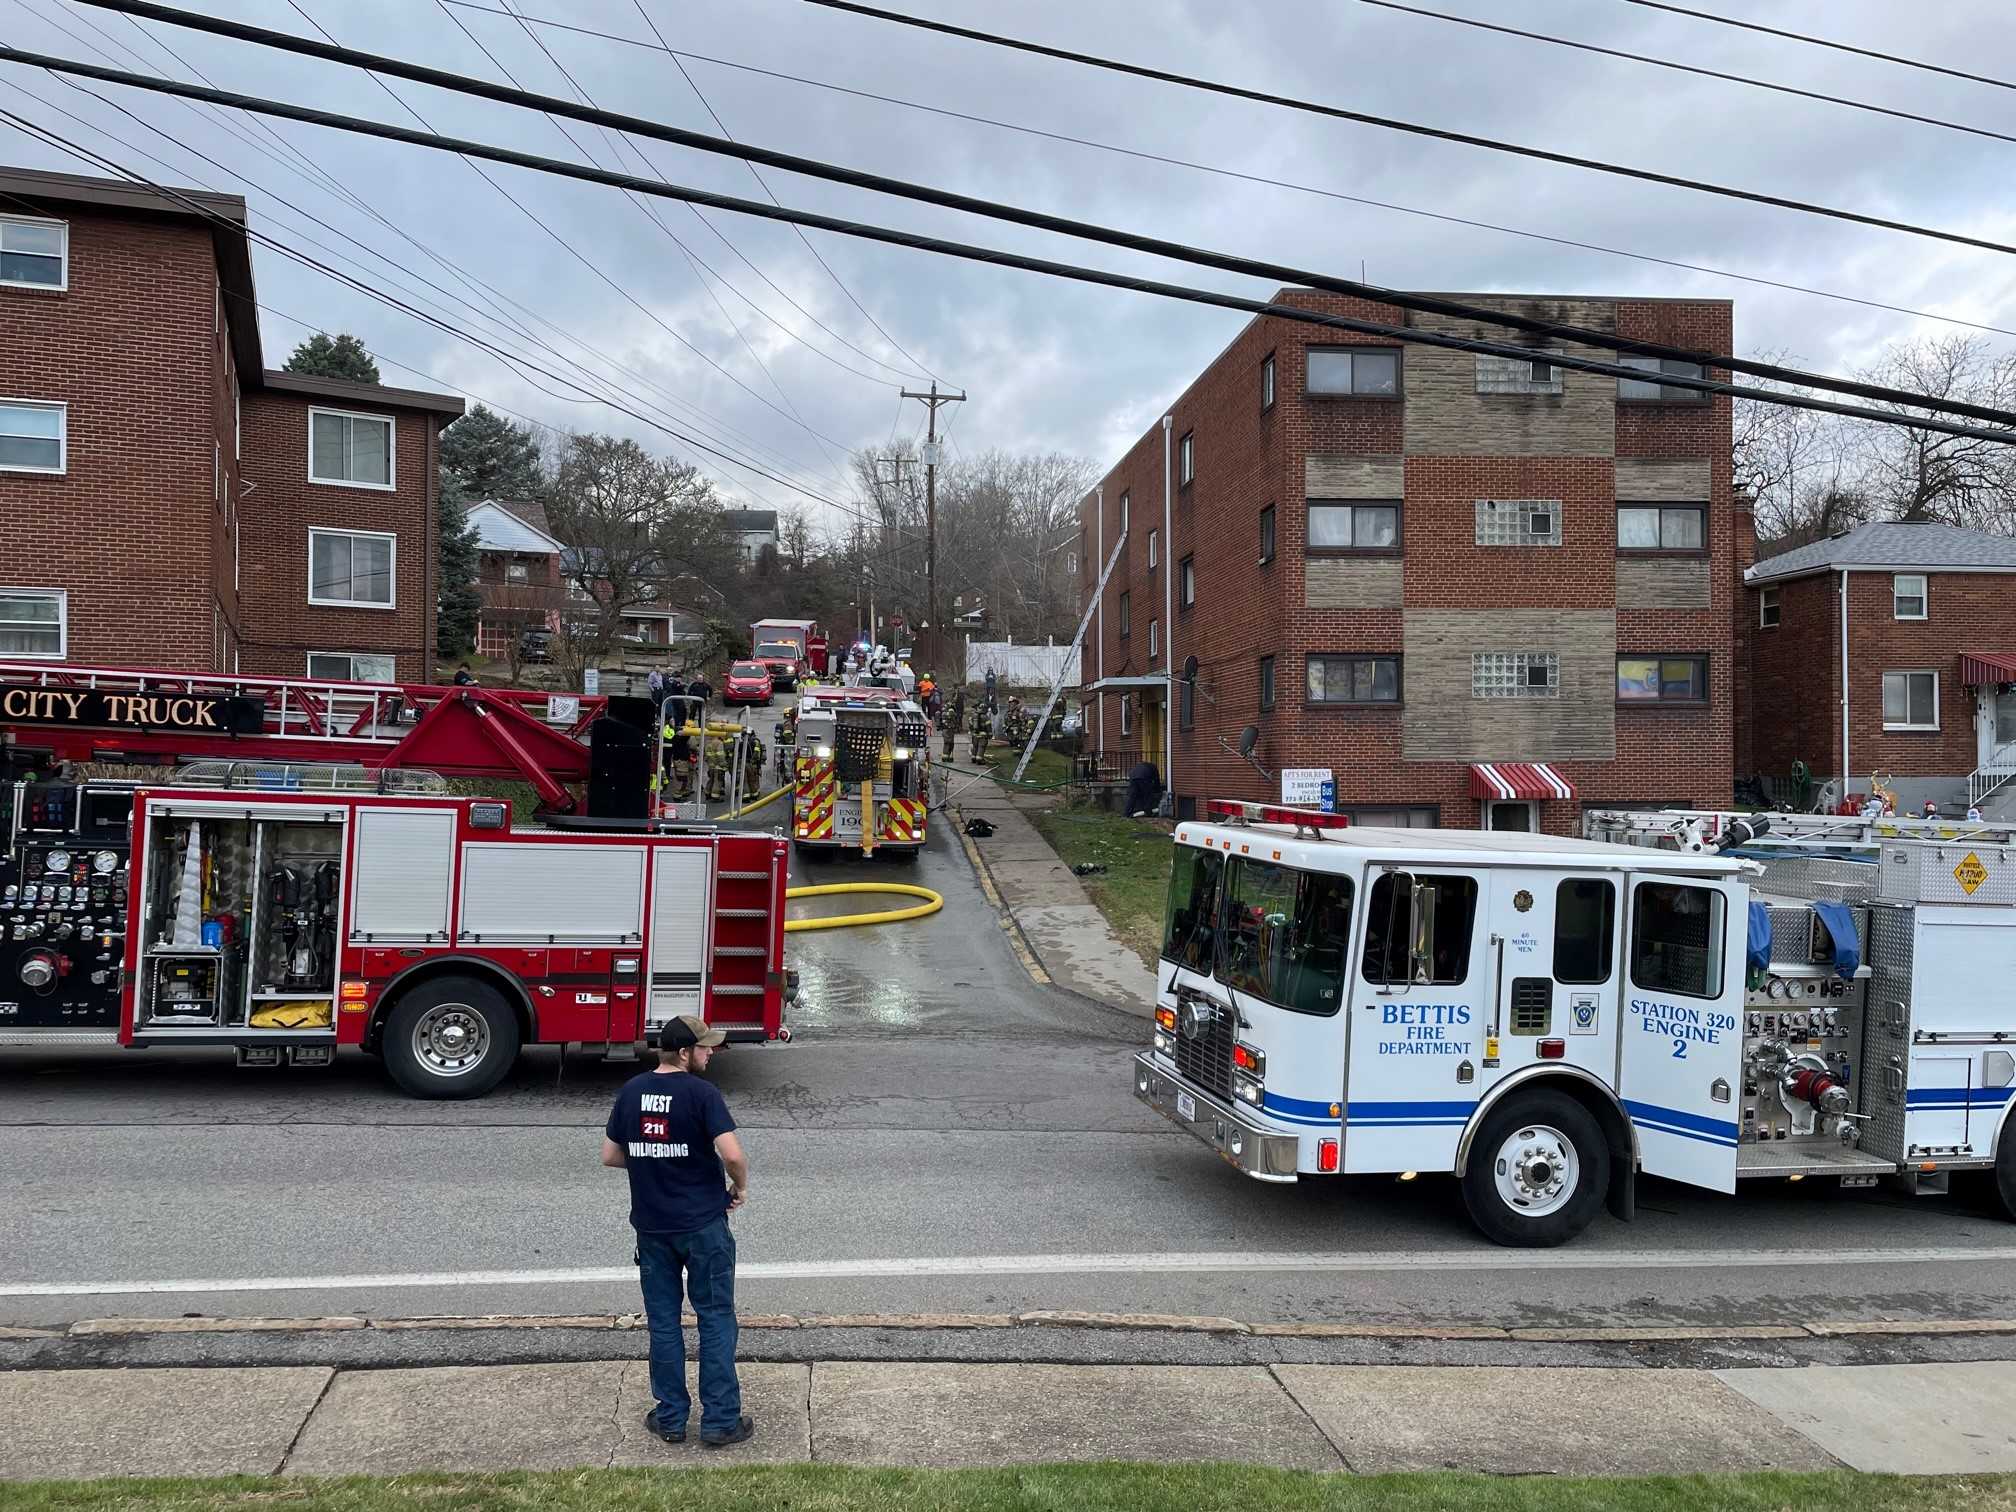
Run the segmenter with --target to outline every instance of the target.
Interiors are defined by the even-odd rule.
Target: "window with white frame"
[[[522,559],[511,559],[505,565],[505,575],[507,583],[528,583],[530,579],[530,564]]]
[[[1617,398],[1624,401],[1674,403],[1706,403],[1709,396],[1702,391],[1660,384],[1654,379],[1629,379],[1619,378]],[[1657,375],[1679,376],[1698,379],[1704,376],[1701,364],[1680,360],[1628,355],[1618,357],[1619,365]]]
[[[1151,661],[1159,657],[1159,619],[1151,618],[1149,630],[1149,657]]]
[[[66,404],[24,400],[0,399],[0,470],[60,474],[67,468],[67,408]]]
[[[1400,391],[1400,354],[1398,349],[1310,347],[1307,352],[1307,393],[1320,396],[1397,397]]]
[[[385,608],[394,607],[396,538],[390,534],[322,529],[309,530],[309,603],[318,605]]]
[[[1124,736],[1131,733],[1131,722],[1132,700],[1130,695],[1122,695],[1119,700],[1119,731]]]
[[[1179,563],[1178,606],[1186,609],[1195,605],[1196,595],[1196,586],[1194,558],[1186,555]]]
[[[1123,491],[1120,497],[1119,506],[1119,530],[1123,535],[1130,529],[1131,515],[1131,497],[1129,492]]]
[[[1307,550],[1313,553],[1329,551],[1397,551],[1401,545],[1401,505],[1399,500],[1360,503],[1311,499],[1307,505]]]
[[[309,652],[307,658],[306,670],[309,677],[341,681],[391,683],[397,681],[395,659],[391,654],[334,652]]]
[[[1938,679],[1935,671],[1900,671],[1883,673],[1882,694],[1883,725],[1886,730],[1935,730],[1939,729],[1938,706]]]
[[[8,657],[61,659],[67,651],[67,592],[60,589],[0,588],[0,654]]]
[[[1148,534],[1147,545],[1147,565],[1151,570],[1157,567],[1159,563],[1159,532],[1152,527]]]
[[[394,421],[388,416],[311,408],[309,412],[309,480],[318,483],[385,489],[394,487]]]
[[[1275,401],[1276,393],[1276,366],[1275,355],[1270,352],[1263,360],[1261,366],[1261,407],[1263,411],[1271,409]]]
[[[19,216],[0,215],[0,285],[60,290],[67,288],[67,224],[61,221]]]
[[[1895,574],[1893,578],[1893,617],[1898,620],[1925,620],[1929,615],[1928,576],[1921,574]]]
[[[1560,659],[1557,653],[1530,651],[1472,653],[1473,698],[1546,698],[1559,696]]]
[[[1475,501],[1475,543],[1480,546],[1559,546],[1561,542],[1561,501],[1530,499],[1480,499]]]
[[[1478,355],[1475,360],[1475,392],[1481,395],[1561,395],[1564,391],[1564,370],[1551,361],[1552,353],[1537,350],[1531,358]]]
[[[1178,477],[1180,486],[1187,486],[1193,482],[1195,474],[1194,433],[1187,432],[1179,439],[1179,468]]]
[[[1781,616],[1780,590],[1776,588],[1765,588],[1760,591],[1759,606],[1759,623],[1761,628],[1774,628],[1780,624]]]

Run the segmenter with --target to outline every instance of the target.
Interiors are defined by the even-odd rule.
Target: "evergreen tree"
[[[297,347],[284,366],[286,372],[373,384],[381,383],[379,368],[358,338],[346,333],[331,337],[325,333],[317,333]]]
[[[467,505],[444,476],[439,492],[439,588],[437,600],[437,651],[445,660],[467,655],[475,646],[482,603],[478,583],[480,555],[476,532],[469,524]]]
[[[444,495],[452,479],[466,505],[490,498],[543,498],[547,486],[538,441],[531,429],[514,424],[479,403],[442,435],[441,456]]]

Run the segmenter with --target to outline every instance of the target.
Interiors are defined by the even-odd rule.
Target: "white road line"
[[[963,1256],[746,1263],[737,1267],[741,1281],[1086,1274],[1261,1273],[1337,1273],[1672,1270],[1783,1268],[1791,1270],[1933,1263],[2016,1263],[2016,1246],[1801,1250],[1599,1251],[1463,1250],[1459,1251],[1114,1253]],[[73,1282],[0,1282],[0,1298],[463,1288],[539,1285],[585,1285],[635,1282],[634,1266],[607,1267]]]

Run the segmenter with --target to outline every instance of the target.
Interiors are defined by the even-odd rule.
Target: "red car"
[[[749,661],[731,663],[726,677],[723,695],[723,704],[756,704],[771,705],[774,697],[774,684],[771,672],[761,663]]]

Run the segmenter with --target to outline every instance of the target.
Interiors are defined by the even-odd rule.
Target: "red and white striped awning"
[[[1961,654],[1962,684],[1968,686],[1985,686],[2016,682],[2016,654],[1979,652]]]
[[[1497,762],[1473,764],[1471,768],[1470,795],[1475,798],[1504,800],[1523,799],[1574,799],[1574,787],[1551,765],[1542,763]]]

